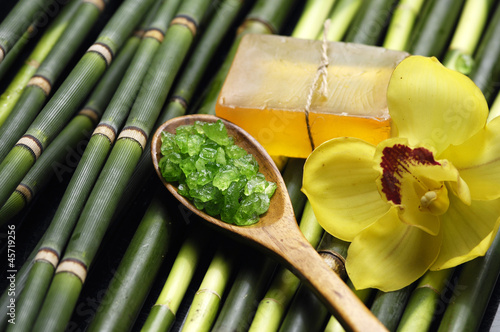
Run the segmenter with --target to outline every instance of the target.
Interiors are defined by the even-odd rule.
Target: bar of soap
[[[389,137],[391,132],[386,96],[389,79],[396,65],[410,54],[404,52],[388,50],[380,47],[338,42],[327,42],[328,65],[327,70],[327,94],[322,94],[319,87],[311,91],[318,67],[322,64],[322,41],[300,39],[284,36],[249,34],[242,38],[229,72],[219,95],[216,107],[216,114],[240,126],[258,140],[270,154],[298,158],[306,158],[311,152],[313,148],[331,138],[348,136],[360,138],[375,144]],[[309,93],[312,97],[308,115],[308,127],[305,110]]]

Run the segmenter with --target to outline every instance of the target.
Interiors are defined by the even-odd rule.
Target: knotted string
[[[327,33],[329,27],[330,21],[331,20],[327,19],[324,24],[323,36],[321,58],[321,62],[316,72],[313,82],[311,86],[306,100],[305,111],[305,117],[307,129],[312,151],[315,147],[309,120],[309,113],[312,102],[313,96],[318,84],[319,80],[321,79],[320,83],[321,83],[319,92],[322,96],[326,97],[328,92],[327,79],[327,69],[329,64],[327,51],[328,51]]]

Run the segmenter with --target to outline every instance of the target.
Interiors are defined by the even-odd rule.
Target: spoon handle
[[[309,285],[316,294],[322,300],[329,310],[339,321],[346,330],[369,332],[382,331],[387,331],[387,329],[372,313],[364,304],[349,288],[341,278],[326,264],[318,253],[307,241],[300,233],[295,236],[288,236],[285,241],[280,241],[279,251],[274,248],[274,251],[290,264],[292,271],[304,282]],[[297,234],[292,232],[287,235]]]

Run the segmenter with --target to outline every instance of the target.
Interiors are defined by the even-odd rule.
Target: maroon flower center
[[[383,171],[381,181],[382,187],[382,191],[386,196],[388,201],[392,201],[393,203],[398,205],[401,204],[401,179],[404,172],[410,173],[409,168],[410,166],[423,165],[427,165],[431,166],[440,164],[434,160],[432,152],[424,148],[417,148],[413,149],[403,144],[397,144],[391,147],[385,147],[382,152],[381,167]]]

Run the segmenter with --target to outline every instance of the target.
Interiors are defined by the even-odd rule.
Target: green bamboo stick
[[[467,0],[457,26],[449,47],[444,57],[443,64],[447,67],[460,72],[466,75],[470,74],[473,67],[473,56],[487,22],[488,16],[493,7],[494,0]]]
[[[489,104],[491,104],[498,90],[498,83],[500,80],[500,41],[498,37],[500,33],[500,6],[497,5],[492,17],[488,24],[488,26],[475,54],[474,59],[475,64],[473,69],[469,76],[481,90]]]
[[[4,59],[0,64],[0,81],[4,79],[5,75],[13,68],[17,65],[17,61],[24,50],[29,41],[36,35],[37,30],[33,24],[32,24],[23,35],[16,43],[12,48],[10,52],[6,55]]]
[[[344,37],[349,27],[357,13],[363,1],[361,0],[338,0],[329,16],[330,22],[329,28],[326,37],[328,41],[341,41]],[[323,29],[321,31],[316,38],[320,40],[323,38]]]
[[[260,302],[256,313],[249,330],[257,332],[266,331],[277,331],[289,305],[300,284],[300,280],[291,272],[287,269],[281,267],[274,277],[270,286],[264,297]],[[309,202],[306,202],[300,223],[300,228],[307,240],[315,247],[317,246],[320,241],[323,230],[319,225],[315,217]]]
[[[391,20],[383,45],[385,48],[402,51],[406,49],[406,45],[417,18],[421,10],[424,0],[403,0],[398,3]]]
[[[378,291],[370,308],[372,312],[386,327],[390,331],[395,331],[400,321],[407,303],[412,292],[416,285],[412,284],[396,291],[386,292]]]
[[[105,232],[108,227],[120,197],[142,153],[149,134],[165,100],[177,72],[193,40],[197,24],[203,15],[209,3],[208,1],[192,0],[183,2],[176,16],[172,22],[144,80],[131,112],[87,201],[51,285],[34,329],[41,331],[63,329],[68,321],[75,305],[88,269],[96,254]]]
[[[488,122],[492,120],[500,115],[500,95],[498,92],[497,95],[490,109],[489,115],[488,118]]]
[[[206,242],[206,238],[196,230],[185,240],[178,253],[162,290],[156,302],[152,308],[141,330],[141,331],[160,332],[169,330],[175,319],[177,312],[200,261]]]
[[[53,142],[24,179],[25,187],[19,189],[19,193],[15,192],[13,197],[12,206],[6,204],[0,211],[2,218],[7,214],[11,214],[16,208],[15,203],[26,204],[28,195],[35,194],[39,186],[48,180],[42,177],[48,177],[47,173],[52,172],[53,158],[66,154],[66,147],[70,140],[79,142],[70,136],[78,137],[84,136],[95,124],[109,100],[112,93],[116,88],[139,43],[139,38],[131,37],[103,77],[90,97],[87,104]],[[26,284],[16,306],[18,320],[16,325],[9,326],[11,331],[25,331],[31,329],[53,275],[57,261],[66,243],[74,224],[68,216],[63,214],[62,218],[58,216],[59,208],[43,238],[34,250],[33,262],[29,261],[33,266],[28,275]]]
[[[199,287],[193,299],[185,321],[182,327],[181,331],[186,332],[199,332],[210,331],[213,323],[218,312],[220,303],[229,280],[233,272],[233,263],[236,257],[237,251],[227,246],[220,246],[216,252]]]
[[[165,203],[165,192],[157,190],[129,245],[119,266],[111,281],[96,315],[88,328],[88,331],[130,331],[159,271],[160,267],[170,245],[173,234],[173,223],[170,219]]]
[[[476,331],[478,330],[500,273],[500,266],[498,262],[500,259],[500,236],[496,236],[491,246],[485,256],[480,257],[464,264],[459,277],[453,290],[453,296],[450,301],[439,326],[438,331],[440,332],[445,331],[449,332],[456,331]]]
[[[440,306],[443,306],[442,301],[443,292],[447,290],[451,285],[450,278],[455,269],[448,269],[439,271],[429,271],[421,278],[417,286],[413,292],[407,304],[400,322],[396,330],[401,332],[420,331],[428,331],[434,322],[442,312],[437,311]]]
[[[348,30],[345,38],[347,42],[359,43],[369,45],[377,45],[382,37],[393,13],[393,9],[396,2],[395,0],[373,0],[371,1],[364,1],[361,6],[354,20]]]
[[[71,0],[61,11],[50,25],[26,60],[24,65],[20,69],[5,91],[0,96],[0,127],[4,123],[6,119],[19,99],[26,85],[49,53],[70,22],[73,15],[79,6],[81,0]]]
[[[94,44],[90,47],[56,92],[30,126],[25,134],[12,149],[0,165],[0,182],[2,186],[0,190],[0,205],[3,205],[13,191],[43,151],[71,117],[76,108],[81,104],[106,69],[113,57],[140,20],[153,0],[127,0],[122,4],[109,21]]]
[[[68,63],[83,42],[101,13],[103,8],[89,2],[82,2],[73,16],[71,22],[52,49],[24,89],[20,98],[7,118],[2,126],[2,130],[0,133],[0,159],[2,161],[30,125],[44,104],[50,94],[53,86]]]
[[[291,35],[297,38],[310,39],[315,38],[322,29],[324,23],[335,4],[337,0],[307,0],[303,11]]]
[[[407,50],[413,55],[434,56],[440,58],[443,56],[463,8],[464,0],[430,0],[425,3],[422,12],[422,16],[418,19],[413,33],[407,46]]]
[[[138,46],[140,39],[132,36],[118,56],[92,93],[86,104],[68,124],[54,140],[37,162],[29,171],[5,204],[0,210],[0,224],[11,219],[31,202],[38,192],[42,190],[54,174],[60,181],[63,174],[74,170],[84,150],[89,135],[95,127],[123,76]]]
[[[201,101],[201,106],[196,109],[199,114],[215,114],[215,107],[218,96],[226,77],[238,47],[240,41],[243,36],[250,33],[263,34],[273,34],[278,32],[282,27],[285,20],[291,12],[294,7],[296,0],[287,1],[283,0],[270,1],[258,0],[251,10],[238,30],[238,33],[223,63],[213,78],[204,97]]]
[[[48,19],[46,11],[53,2],[52,0],[23,0],[18,2],[5,18],[0,25],[0,64],[5,57],[15,44],[22,36],[31,24],[40,16],[44,16]]]

